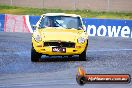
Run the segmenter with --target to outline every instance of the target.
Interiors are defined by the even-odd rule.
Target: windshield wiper
[[[68,28],[66,29],[71,29],[82,30],[81,28]]]
[[[55,21],[59,26],[65,28],[63,25],[56,21]]]

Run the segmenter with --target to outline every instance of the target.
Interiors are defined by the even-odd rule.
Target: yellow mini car
[[[85,31],[85,27],[82,22],[80,15],[73,14],[57,13],[46,13],[48,14],[43,14],[40,19],[37,23],[37,24],[33,26],[35,29],[32,35],[32,43],[31,56],[31,60],[32,62],[36,62],[39,61],[39,57],[40,59],[42,55],[64,56],[68,56],[70,57],[74,55],[79,55],[79,60],[86,60],[86,52],[88,44],[88,35]]]

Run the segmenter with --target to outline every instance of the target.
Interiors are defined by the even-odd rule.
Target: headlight
[[[37,42],[41,41],[41,37],[38,33],[34,33],[34,36],[33,36],[36,42]]]
[[[79,39],[78,37],[78,43],[84,43],[85,42],[85,38],[80,37]]]

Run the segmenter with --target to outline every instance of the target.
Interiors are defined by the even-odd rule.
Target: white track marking
[[[24,16],[26,17],[26,23],[29,29],[30,33],[33,33],[33,31],[30,24],[29,19],[29,15]]]
[[[103,51],[101,52],[108,51],[132,51],[132,49],[100,49],[98,50],[88,50],[88,52],[100,52]]]

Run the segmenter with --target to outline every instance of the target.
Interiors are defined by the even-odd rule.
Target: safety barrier
[[[104,19],[88,18],[84,18],[82,19],[84,24],[85,24],[87,33],[90,35],[88,36],[101,36],[116,37],[120,37],[118,36],[123,37],[132,38],[132,20],[123,20],[117,19],[119,20],[115,19]],[[41,17],[39,16],[20,15],[16,15],[4,14],[0,14],[0,31],[9,32],[28,32],[32,33],[34,29],[33,29],[31,25],[35,25],[39,19]]]
[[[0,31],[4,31],[4,23],[5,15],[4,14],[0,14]]]

